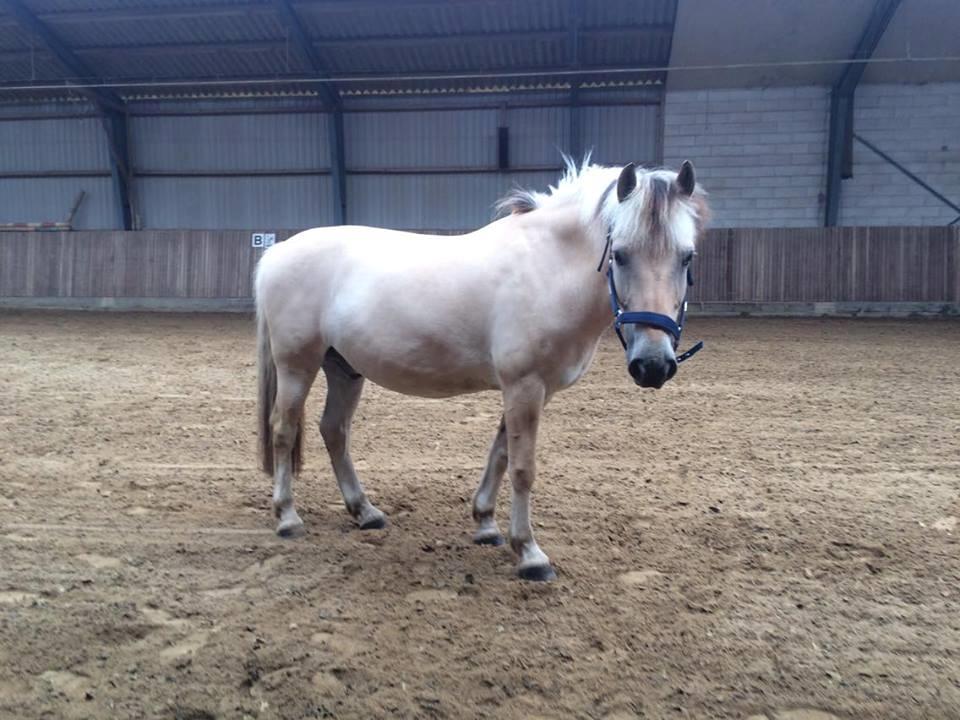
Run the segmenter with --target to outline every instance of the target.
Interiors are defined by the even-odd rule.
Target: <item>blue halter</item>
[[[621,330],[623,326],[628,324],[641,325],[656,328],[671,336],[674,352],[678,349],[687,309],[686,295],[684,296],[679,314],[676,320],[664,314],[646,311],[626,311],[621,303],[615,285],[613,269],[613,258],[610,250],[612,243],[611,231],[608,230],[604,251],[597,269],[601,271],[604,259],[608,260],[607,275],[611,307],[614,317],[614,329],[624,349],[627,350],[627,344]],[[704,347],[703,341],[699,341],[686,351],[676,356],[677,364],[681,363],[693,356]],[[692,269],[688,265],[687,272],[687,287],[693,286]]]

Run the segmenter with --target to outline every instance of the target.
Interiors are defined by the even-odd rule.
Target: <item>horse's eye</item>
[[[692,261],[694,257],[694,253],[690,252],[683,257],[682,264],[683,267],[688,267]]]
[[[624,266],[628,263],[627,257],[625,254],[618,250],[613,251],[613,258],[615,263],[619,266]]]

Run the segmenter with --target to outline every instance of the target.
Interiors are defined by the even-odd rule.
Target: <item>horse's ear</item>
[[[677,184],[680,190],[684,195],[689,196],[693,194],[696,184],[696,180],[694,168],[692,164],[689,160],[685,160],[682,164],[677,177]]]
[[[618,201],[622,203],[636,187],[637,183],[635,164],[631,162],[626,165],[621,172],[617,184],[617,195]]]

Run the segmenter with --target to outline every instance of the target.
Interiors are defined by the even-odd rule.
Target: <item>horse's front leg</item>
[[[544,384],[538,379],[528,377],[504,387],[504,403],[508,453],[508,470],[512,483],[512,499],[510,533],[510,545],[519,558],[517,573],[523,580],[548,581],[556,578],[556,574],[551,565],[547,556],[536,543],[530,519],[530,495],[535,477],[536,440],[539,422],[546,398]]]
[[[500,532],[495,519],[495,513],[497,497],[502,478],[507,468],[508,461],[506,429],[505,420],[501,418],[499,428],[489,452],[488,459],[481,481],[473,497],[473,517],[479,526],[474,536],[474,543],[499,546],[503,544],[504,539]]]

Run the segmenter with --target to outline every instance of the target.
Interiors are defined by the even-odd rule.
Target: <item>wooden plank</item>
[[[30,297],[32,272],[28,266],[29,240],[24,233],[5,233],[0,233],[0,288],[3,294],[10,297]]]
[[[795,302],[960,302],[960,228],[926,227],[857,227],[853,228],[715,229],[707,233],[700,246],[690,298],[694,302],[790,303]],[[251,298],[254,267],[262,252],[251,248],[249,231],[197,231],[155,230],[132,232],[0,232],[0,296],[13,297],[224,298]],[[278,240],[285,240],[296,231],[278,231]]]

